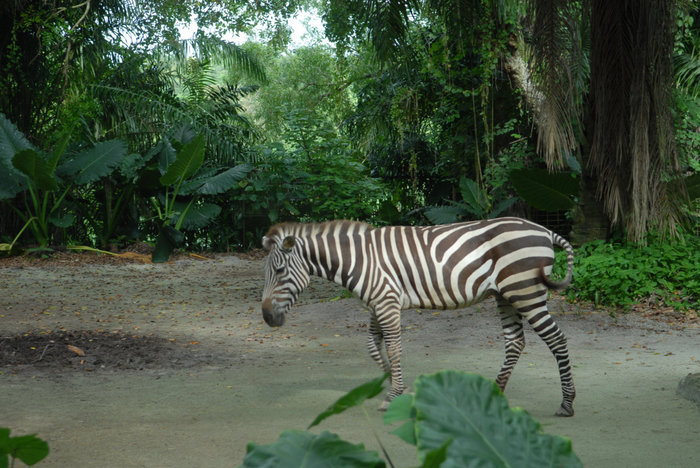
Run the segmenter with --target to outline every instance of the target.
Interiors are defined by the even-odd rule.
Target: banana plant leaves
[[[362,444],[352,444],[341,439],[335,434],[325,431],[318,435],[298,430],[288,430],[283,432],[275,443],[266,445],[249,444],[242,468],[264,467],[287,468],[345,467],[350,468],[382,468],[386,466],[384,461],[380,458],[376,452],[366,451]]]
[[[165,186],[173,185],[186,179],[194,175],[204,162],[205,145],[206,141],[204,135],[200,134],[194,138],[179,151],[175,160],[167,169],[165,173],[160,179],[161,184]]]
[[[202,202],[190,204],[189,203],[176,201],[174,204],[174,211],[179,214],[187,210],[186,214],[182,220],[180,228],[184,230],[189,230],[201,228],[207,225],[217,217],[221,211],[221,206],[211,203]]]
[[[112,173],[115,169],[121,165],[128,152],[127,146],[125,142],[120,140],[108,140],[110,141],[96,143],[93,147],[83,151],[67,162],[61,165],[57,169],[57,174],[62,177],[68,177],[75,184],[82,185],[94,182]]]

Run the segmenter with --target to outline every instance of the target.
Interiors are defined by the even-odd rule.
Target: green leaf
[[[26,149],[36,149],[26,138],[11,121],[7,119],[3,113],[0,113],[0,164],[10,169],[12,168],[11,161],[12,158],[16,153]]]
[[[491,219],[498,217],[500,215],[513,205],[518,199],[517,197],[513,197],[506,199],[502,200],[496,205],[492,207],[489,213],[488,217]]]
[[[186,214],[180,226],[181,229],[186,230],[197,229],[205,226],[218,216],[221,211],[221,207],[215,204],[209,203],[202,203],[200,204],[192,204]],[[174,206],[174,210],[180,213],[187,208],[187,203],[181,202],[176,202]]]
[[[377,378],[355,388],[339,399],[325,411],[318,415],[314,421],[307,428],[311,428],[332,415],[339,414],[351,407],[357,406],[366,400],[372,398],[380,393],[383,387],[383,382],[388,378],[389,374],[388,372],[381,377]]]
[[[12,163],[15,168],[27,176],[39,188],[45,190],[56,190],[58,187],[58,183],[46,160],[36,151],[32,149],[25,149],[15,154],[12,159]]]
[[[31,466],[44,459],[49,454],[49,448],[47,443],[34,435],[29,435],[25,436],[15,437],[10,438],[10,444],[11,450],[10,455],[20,460],[27,465]]]
[[[141,155],[137,153],[131,153],[122,158],[119,169],[120,169],[120,172],[126,179],[131,180],[135,178],[139,170],[143,168],[147,164],[149,160],[147,155]]]
[[[66,213],[62,216],[57,214],[53,214],[49,217],[48,221],[55,226],[62,228],[66,228],[71,226],[74,222],[75,218],[74,214],[70,213]]]
[[[245,164],[240,164],[206,180],[197,190],[197,193],[208,195],[213,195],[223,193],[235,186],[237,182],[244,178],[252,169],[252,166]]]
[[[26,189],[27,188],[26,179],[22,173],[18,171],[12,166],[8,170],[0,165],[0,200],[12,198],[18,193]]]
[[[34,435],[10,437],[10,430],[6,428],[0,428],[0,468],[6,468],[8,465],[8,455],[18,459],[27,465],[33,465],[44,459],[49,454],[49,448],[47,443]]]
[[[467,206],[468,206],[471,213],[481,218],[485,216],[488,204],[485,197],[483,190],[480,189],[476,182],[463,176],[460,180],[460,188],[462,197]]]
[[[443,445],[436,449],[426,452],[423,462],[420,468],[440,468],[442,464],[447,458],[447,450],[450,445],[454,441],[450,437]]]
[[[457,222],[460,216],[466,214],[464,209],[460,206],[440,206],[436,207],[427,208],[424,213],[430,222],[434,224],[445,224]]]
[[[204,135],[200,134],[184,146],[177,154],[175,161],[168,167],[166,172],[160,179],[161,184],[165,186],[171,185],[188,178],[194,174],[201,166],[204,160],[205,143],[206,143]]]
[[[579,184],[577,179],[566,173],[550,173],[543,169],[526,169],[513,170],[510,174],[510,180],[518,194],[525,202],[538,209],[546,211],[557,211],[570,209],[575,205],[572,198],[578,194]]]
[[[573,453],[570,440],[557,436],[542,433],[540,424],[521,409],[510,409],[504,396],[495,383],[478,375],[454,371],[442,371],[435,374],[419,377],[415,384],[416,430],[419,450],[424,457],[430,452],[441,448],[447,440],[453,440],[447,451],[447,458],[441,466],[446,468],[470,466],[523,467],[553,467],[558,466],[575,467],[582,466],[577,456]]]
[[[334,467],[361,468],[367,467],[376,468],[384,467],[385,463],[376,452],[366,451],[363,444],[355,445],[342,440],[335,434],[324,431],[319,435],[297,430],[288,430],[283,432],[275,443],[267,445],[249,444],[242,468],[264,467],[277,468],[311,468]]]
[[[126,143],[121,140],[112,140],[104,142],[100,142],[96,144],[91,148],[80,153],[74,158],[58,167],[57,173],[62,176],[71,177],[73,182],[78,185],[85,185],[96,181],[112,173],[116,168],[120,166],[128,151]]]

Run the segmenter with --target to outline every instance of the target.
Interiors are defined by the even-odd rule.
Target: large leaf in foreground
[[[49,454],[49,448],[47,443],[43,440],[33,435],[10,437],[10,430],[6,428],[0,428],[0,468],[4,468],[8,466],[8,455],[20,460],[25,464],[29,466],[33,465],[44,459]]]
[[[116,168],[120,166],[128,151],[126,143],[117,139],[98,143],[92,147],[80,153],[71,160],[66,163],[61,165],[57,170],[58,175],[71,177],[74,184],[82,185],[94,182],[112,173]]]
[[[384,467],[385,463],[376,452],[367,452],[362,444],[355,445],[340,439],[337,435],[325,431],[318,435],[298,430],[289,430],[282,433],[275,443],[267,445],[249,444],[242,468],[264,467],[277,468],[345,467],[349,468]]]
[[[509,467],[575,467],[582,466],[577,456],[573,453],[570,440],[559,436],[544,434],[539,423],[523,410],[509,408],[507,401],[495,383],[478,375],[454,371],[442,371],[436,374],[418,377],[415,384],[416,430],[418,447],[422,457],[429,452],[443,447],[447,440],[452,439],[443,468],[478,466]]]

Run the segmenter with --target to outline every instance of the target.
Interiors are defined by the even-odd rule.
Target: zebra
[[[308,284],[312,274],[330,280],[347,288],[364,302],[371,311],[367,344],[371,356],[390,377],[391,387],[379,410],[385,410],[393,398],[407,391],[401,369],[401,311],[408,308],[449,309],[472,305],[491,295],[495,295],[505,339],[505,360],[495,381],[503,392],[525,345],[522,320],[526,319],[553,354],[558,364],[563,397],[557,416],[573,416],[574,385],[566,338],[547,310],[548,289],[565,289],[572,281],[574,252],[570,244],[559,235],[533,222],[513,217],[433,226],[393,226],[376,228],[366,223],[345,220],[320,223],[284,223],[272,226],[262,240],[263,247],[269,252],[265,261],[265,285],[262,297],[263,320],[271,327],[283,326],[287,312]],[[561,282],[550,279],[554,258],[554,244],[562,247],[567,255],[567,274]],[[386,345],[386,357],[382,352],[382,341]]]

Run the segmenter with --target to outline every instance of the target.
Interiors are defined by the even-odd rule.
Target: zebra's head
[[[300,256],[301,241],[293,236],[282,237],[278,235],[271,235],[263,236],[262,245],[269,253],[265,261],[265,285],[262,300],[262,311],[264,320],[269,326],[276,327],[282,326],[285,321],[286,314],[297,299],[299,293],[305,289],[309,282],[309,274]]]

